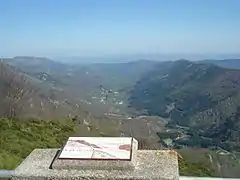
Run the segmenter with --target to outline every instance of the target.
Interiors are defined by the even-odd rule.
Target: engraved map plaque
[[[133,138],[129,137],[69,137],[68,141],[67,142],[63,148],[58,158],[58,159],[81,160],[123,160],[130,161],[132,156],[132,150]]]

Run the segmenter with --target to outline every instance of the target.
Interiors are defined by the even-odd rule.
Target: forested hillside
[[[150,73],[146,73],[145,76],[136,83],[129,99],[132,107],[145,112],[149,115],[157,115],[171,119],[170,123],[191,127],[188,133],[213,138],[215,141],[208,144],[221,144],[225,147],[230,146],[239,149],[239,140],[240,132],[235,129],[239,126],[239,120],[238,113],[240,101],[240,71],[238,70],[226,69],[209,64],[195,63],[189,61],[181,60],[174,62],[170,62],[164,67],[160,65],[155,70]],[[217,132],[221,132],[221,139]]]
[[[0,62],[0,95],[1,101],[0,103],[1,107],[0,112],[0,116],[9,117],[17,117],[32,118],[30,117],[39,118],[44,118],[49,119],[54,118],[73,117],[79,114],[83,115],[84,110],[75,104],[74,101],[66,101],[65,94],[46,86],[40,86],[40,83],[28,75],[24,72],[13,67],[5,63]]]

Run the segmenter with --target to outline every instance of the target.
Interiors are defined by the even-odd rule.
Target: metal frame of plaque
[[[61,150],[58,156],[59,161],[60,160],[96,160],[100,161],[102,160],[104,161],[108,160],[127,161],[131,161],[132,159],[133,145],[133,138],[131,137],[76,137],[69,137],[68,141],[65,144]]]

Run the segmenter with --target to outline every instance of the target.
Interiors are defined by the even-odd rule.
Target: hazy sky
[[[240,53],[240,0],[94,0],[0,0],[0,56],[30,55],[45,56],[80,56],[114,54],[157,53]]]

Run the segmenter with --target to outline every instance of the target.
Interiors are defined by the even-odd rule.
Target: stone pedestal
[[[62,150],[60,149],[35,149],[15,170],[13,179],[17,180],[36,179],[40,180],[45,179],[90,179],[99,180],[110,179],[114,180],[119,179],[123,180],[124,179],[140,179],[145,180],[149,179],[168,180],[175,180],[179,179],[177,153],[173,151],[159,150],[136,150],[137,143],[134,139],[132,149],[133,149],[131,159],[129,160],[126,159],[122,160],[92,160],[62,159],[58,157],[62,156],[58,153]]]

